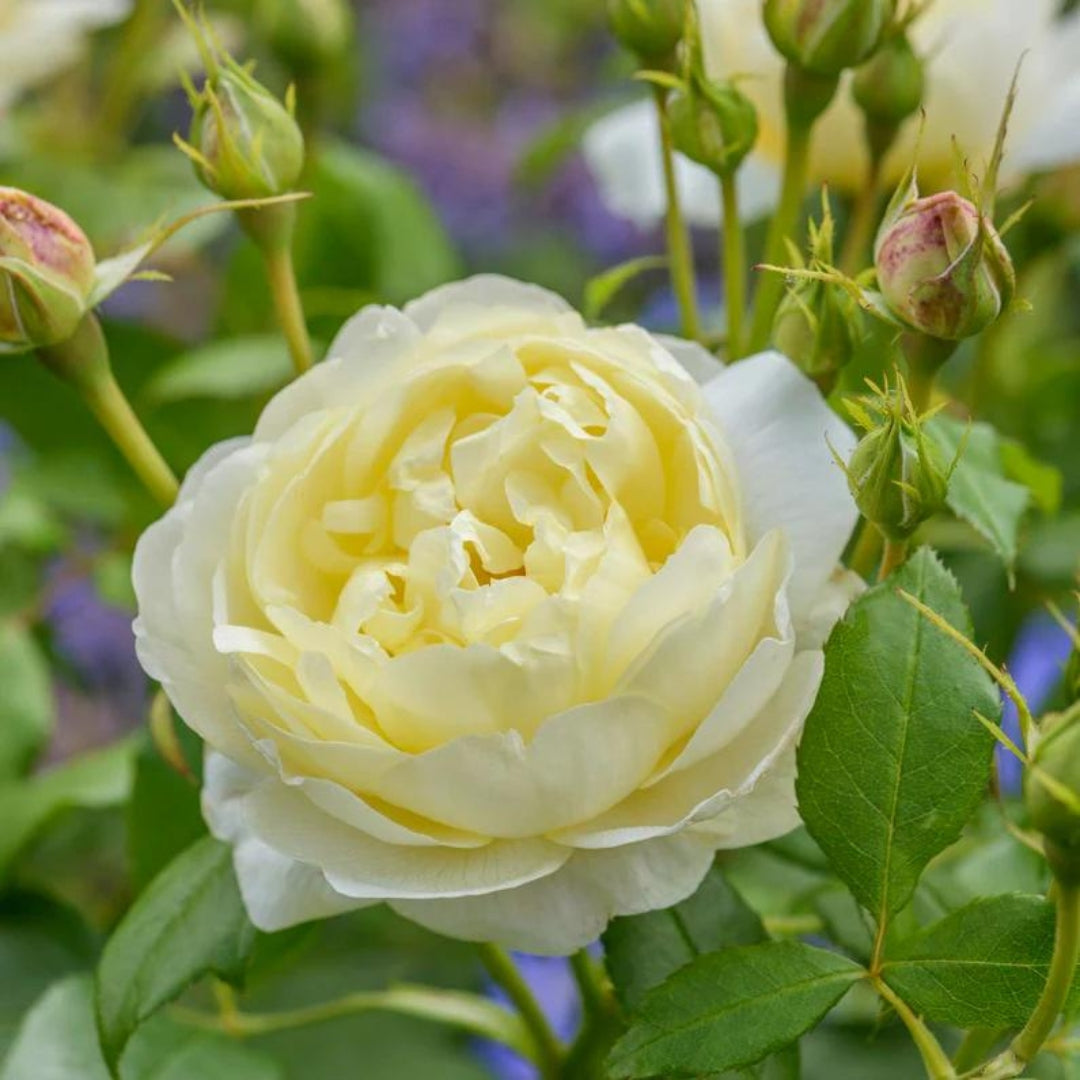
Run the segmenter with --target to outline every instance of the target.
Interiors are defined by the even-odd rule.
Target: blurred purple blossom
[[[1030,617],[1021,628],[1008,661],[1008,670],[1035,715],[1045,708],[1062,678],[1065,664],[1073,647],[1069,635],[1048,614],[1041,612]],[[1022,781],[1022,764],[1005,748],[998,748],[998,767],[1002,789],[1009,794],[1019,793]],[[1001,725],[1006,734],[1015,741],[1020,737],[1018,713],[1014,705],[1006,699]]]
[[[595,96],[605,42],[586,33],[563,44],[532,47],[528,19],[508,18],[506,6],[493,0],[377,0],[365,12],[364,34],[374,70],[359,124],[366,138],[388,157],[409,171],[429,195],[450,231],[469,256],[497,253],[554,229],[563,232],[600,263],[622,260],[643,250],[647,238],[627,222],[612,216],[602,205],[593,182],[579,157],[572,154],[535,188],[524,188],[516,174],[521,156],[541,131]]]

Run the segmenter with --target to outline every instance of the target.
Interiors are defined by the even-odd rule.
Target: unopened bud
[[[790,63],[804,70],[821,75],[838,75],[845,69],[858,66],[876,50],[894,14],[894,0],[765,0],[764,11],[765,24],[775,46]]]
[[[664,62],[669,58],[683,38],[687,20],[688,0],[608,0],[609,23],[613,34],[624,47],[635,54],[645,63],[655,66]]]
[[[267,39],[276,54],[295,71],[306,72],[316,70],[322,65],[336,60],[350,49],[353,35],[353,14],[347,0],[260,0],[257,12]]]
[[[91,244],[79,226],[59,208],[18,189],[0,187],[0,351],[17,352],[54,345],[72,337],[87,311],[94,282],[95,260]]]
[[[1048,860],[1057,877],[1069,884],[1080,884],[1080,705],[1076,705],[1065,712],[1047,716],[1041,722],[1030,766],[1025,775],[1025,798],[1031,826],[1045,837]]]
[[[196,23],[194,16],[189,16],[189,25],[202,52],[208,74],[202,91],[188,87],[194,114],[189,143],[182,146],[195,163],[197,173],[207,188],[228,200],[261,199],[293,191],[304,165],[304,140],[290,103],[287,107],[215,43],[209,25]]]
[[[950,476],[956,462],[947,466],[923,429],[923,418],[916,415],[902,385],[893,392],[886,391],[852,408],[852,413],[867,432],[855,449],[847,466],[848,483],[858,508],[888,539],[899,542],[908,540],[921,524],[945,507]]]
[[[719,83],[700,76],[693,78],[687,88],[672,98],[668,108],[674,145],[679,152],[720,176],[731,175],[739,166],[757,141],[758,127],[756,110],[747,96],[729,83]]]
[[[835,385],[838,374],[853,359],[860,336],[858,307],[847,292],[832,283],[809,277],[796,276],[779,307],[773,329],[773,343],[828,395]],[[820,223],[812,223],[810,229],[810,270],[824,270],[832,265],[835,227],[827,197],[823,197],[823,215]]]
[[[957,341],[976,335],[997,320],[1012,300],[1017,280],[1010,256],[991,222],[971,202],[952,191],[914,200],[901,208],[894,220],[884,225],[875,246],[875,262],[880,290],[891,312],[907,325],[927,336],[947,341]]]
[[[916,112],[922,104],[925,80],[923,63],[915,53],[906,35],[897,34],[887,39],[873,57],[859,68],[855,75],[852,88],[855,100],[871,123],[894,128]]]

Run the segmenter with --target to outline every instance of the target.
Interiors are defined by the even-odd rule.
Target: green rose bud
[[[858,340],[857,328],[858,312],[850,297],[826,283],[802,279],[789,289],[779,308],[774,325],[773,341],[777,348],[796,363],[805,374],[816,382],[825,394],[829,394],[835,385],[838,374],[853,358]]]
[[[811,278],[796,276],[779,307],[773,329],[773,341],[777,348],[795,362],[805,374],[816,382],[824,394],[829,394],[835,385],[838,374],[853,358],[860,335],[860,316],[854,300],[843,290],[831,283]],[[827,198],[823,196],[823,215],[820,223],[810,223],[810,269],[823,271],[832,265],[835,226]]]
[[[335,61],[348,51],[353,42],[353,13],[346,0],[259,0],[257,11],[264,33],[275,53],[296,71],[308,72]]]
[[[1017,282],[1011,259],[992,223],[969,201],[952,191],[910,201],[879,233],[875,249],[875,262],[880,290],[891,312],[908,326],[932,338],[955,342],[975,335],[996,321],[1012,300]]]
[[[731,84],[715,82],[704,77],[694,77],[685,90],[673,97],[668,107],[672,136],[676,149],[690,159],[708,168],[719,176],[732,175],[756,143],[758,132],[756,109],[748,98]]]
[[[55,345],[73,336],[88,309],[96,265],[91,244],[79,226],[59,208],[15,188],[0,187],[0,352],[18,352]]]
[[[923,419],[915,414],[902,383],[898,390],[880,392],[877,397],[848,406],[856,420],[867,432],[854,451],[846,469],[849,486],[860,512],[890,540],[900,542],[908,540],[921,524],[945,508],[949,482],[955,463],[947,466],[923,429]]]
[[[916,112],[922,103],[925,83],[923,63],[915,53],[906,35],[898,34],[888,38],[876,54],[856,72],[853,82],[853,97],[870,122],[894,128]]]
[[[194,112],[189,143],[182,146],[194,162],[200,180],[212,191],[228,200],[260,199],[284,194],[294,190],[304,163],[304,139],[296,121],[291,97],[284,106],[270,91],[214,43],[211,30],[188,15],[189,24],[202,53],[208,76],[201,92],[187,86]]]
[[[776,48],[792,65],[819,75],[837,75],[845,69],[858,66],[874,52],[893,16],[894,0],[765,0],[764,15],[766,26]]]
[[[685,30],[688,10],[688,0],[609,0],[608,7],[609,23],[614,36],[625,48],[634,53],[644,62],[653,66],[662,65],[672,54],[682,39]]]
[[[1080,884],[1080,704],[1063,713],[1051,714],[1042,720],[1030,767],[1025,776],[1025,798],[1031,826],[1044,835],[1049,862],[1056,875],[1068,884]]]

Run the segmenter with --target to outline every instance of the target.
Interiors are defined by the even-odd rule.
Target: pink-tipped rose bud
[[[913,329],[936,339],[958,341],[975,335],[993,323],[1009,305],[1015,292],[1015,273],[1010,256],[993,225],[971,202],[952,191],[910,201],[880,232],[874,253],[880,291],[893,314]]]
[[[55,345],[71,337],[87,311],[94,282],[95,260],[91,244],[79,226],[63,211],[39,198],[14,188],[0,187],[0,351],[17,352]]]

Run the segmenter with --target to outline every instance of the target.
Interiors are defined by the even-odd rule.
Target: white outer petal
[[[547,317],[574,313],[572,306],[559,295],[542,287],[497,274],[479,274],[463,280],[439,286],[405,306],[404,313],[423,332],[430,330],[440,318],[453,309],[467,307],[498,308],[503,307]]]
[[[711,866],[715,845],[711,838],[687,833],[606,851],[578,852],[559,872],[532,884],[479,897],[429,902],[399,901],[390,904],[400,914],[437,932],[471,941],[486,941],[541,955],[567,955],[593,942],[613,917],[669,907],[692,894]]]
[[[783,354],[767,351],[728,367],[702,389],[737,462],[749,540],[752,545],[771,529],[783,529],[790,542],[796,567],[789,591],[793,616],[797,623],[806,617],[836,566],[859,516],[843,473],[831,455],[830,444],[845,461],[857,443],[850,429],[831,411],[815,386]]]

